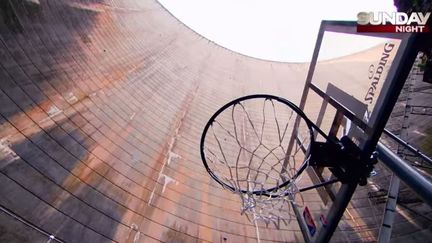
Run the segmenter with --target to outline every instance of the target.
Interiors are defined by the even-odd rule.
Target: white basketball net
[[[310,131],[303,119],[296,126],[297,113],[288,106],[272,99],[253,99],[243,101],[223,111],[213,123],[206,135],[204,150],[208,166],[221,181],[235,189],[233,192],[239,195],[242,203],[241,210],[252,221],[261,220],[268,224],[273,222],[277,228],[281,222],[288,224],[295,215],[292,209],[292,204],[303,204],[303,199],[296,185],[300,178],[296,175],[299,167],[303,162],[309,160],[308,151],[310,143]],[[278,187],[288,180],[292,180],[288,185],[267,193],[270,195],[257,195],[252,192]]]

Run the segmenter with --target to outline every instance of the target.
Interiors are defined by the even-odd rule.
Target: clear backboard
[[[363,158],[369,158],[373,152],[400,92],[417,53],[412,47],[415,39],[413,35],[398,33],[356,33],[356,22],[338,21],[322,21],[301,101],[299,106],[312,121],[329,136],[340,138],[347,135],[361,150]],[[295,208],[306,241],[321,241],[323,236],[318,236],[320,231],[329,227],[328,225],[335,223],[335,213],[338,209],[332,209],[336,201],[344,200],[348,194],[352,194],[355,188],[351,190],[345,188],[339,183],[317,188],[314,192],[322,203],[313,200]],[[308,167],[307,172],[313,184],[318,185],[334,177],[330,171],[322,168]],[[324,139],[317,133],[317,140]]]

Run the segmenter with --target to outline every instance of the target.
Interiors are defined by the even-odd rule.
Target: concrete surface
[[[223,48],[202,37],[177,20],[155,0],[3,0],[0,4],[0,179],[0,205],[35,227],[68,242],[254,242],[258,241],[301,242],[302,236],[295,222],[281,228],[259,226],[258,235],[256,226],[239,213],[239,199],[223,189],[208,176],[199,157],[199,138],[204,125],[215,110],[233,98],[252,93],[267,93],[280,95],[298,104],[309,64],[271,62],[248,57]],[[359,241],[375,241],[382,210],[371,211],[371,202],[367,194],[368,187],[359,190],[334,238],[334,242]],[[46,242],[49,238],[13,217],[0,213],[0,240],[11,242]],[[315,191],[304,194],[313,209],[323,207]],[[416,221],[404,228],[427,228]],[[407,230],[405,236],[413,233]]]

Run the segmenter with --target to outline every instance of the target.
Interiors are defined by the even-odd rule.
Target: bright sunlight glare
[[[301,1],[271,0],[159,0],[174,16],[198,33],[220,45],[237,52],[254,57],[269,60],[291,62],[307,62],[311,59],[321,20],[356,20],[357,13],[361,11],[396,11],[392,0],[365,0],[359,1],[333,0],[319,1],[321,0]],[[358,43],[347,42],[342,43],[325,58],[335,57],[363,50],[376,45],[377,41],[369,41]]]

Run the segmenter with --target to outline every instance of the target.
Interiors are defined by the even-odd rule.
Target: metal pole
[[[380,160],[388,167],[403,181],[419,195],[428,205],[432,206],[432,183],[428,180],[411,166],[399,157],[388,148],[381,143],[378,143],[377,150],[378,151]]]
[[[309,232],[306,224],[304,221],[303,217],[301,214],[294,201],[291,201],[291,205],[296,217],[298,223],[304,239],[305,243],[310,243],[312,242],[308,232]]]
[[[390,242],[390,241],[393,225],[394,220],[396,212],[397,200],[399,192],[400,183],[400,179],[394,174],[393,173],[388,193],[388,197],[383,218],[378,237],[378,242],[381,243],[386,243]]]
[[[354,193],[358,183],[351,183],[349,184],[343,184],[338,192],[335,200],[332,205],[330,210],[327,216],[327,222],[328,222],[327,226],[322,228],[319,233],[316,239],[315,243],[324,243],[329,242],[341,219]]]
[[[432,159],[430,158],[419,150],[397,136],[391,132],[386,129],[384,129],[383,133],[385,134],[395,141],[399,144],[403,146],[412,152],[420,157],[425,161],[431,165],[432,165]]]

